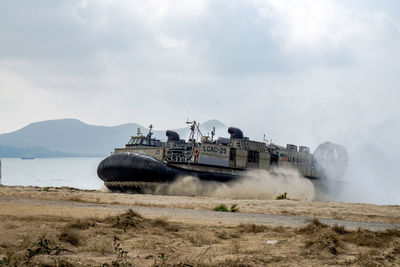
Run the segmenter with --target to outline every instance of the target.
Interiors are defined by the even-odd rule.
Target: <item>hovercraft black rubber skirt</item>
[[[112,155],[101,161],[98,167],[97,172],[98,176],[105,182],[144,182],[169,183],[182,176],[193,176],[197,177],[201,180],[221,182],[229,182],[235,180],[238,176],[230,174],[224,173],[201,171],[189,170],[173,166],[170,166],[165,163],[146,155],[127,153],[122,153],[124,154]]]

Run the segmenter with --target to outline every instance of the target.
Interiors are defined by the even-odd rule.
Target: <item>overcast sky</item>
[[[134,122],[146,125],[152,124],[158,129],[183,127],[187,118],[202,121],[214,119],[243,128],[245,135],[260,139],[264,133],[281,142],[307,143],[313,145],[341,134],[348,129],[375,125],[399,116],[400,84],[400,2],[396,0],[278,1],[214,1],[86,1],[60,0],[16,1],[0,1],[0,133],[14,131],[34,121],[64,118],[76,118],[90,124],[111,125]]]

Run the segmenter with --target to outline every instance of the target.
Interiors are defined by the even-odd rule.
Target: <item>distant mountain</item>
[[[135,123],[130,123],[112,127],[89,125],[81,121],[74,119],[61,119],[59,120],[51,120],[32,123],[21,129],[10,133],[0,134],[0,157],[16,157],[42,155],[42,157],[84,156],[104,156],[108,155],[113,151],[115,147],[123,147],[129,140],[130,136],[136,135],[138,127],[146,135],[148,128]],[[201,131],[205,134],[210,133],[213,126],[226,132],[226,126],[216,120],[210,120],[200,125]],[[162,140],[166,140],[165,130],[154,131],[154,136]],[[189,128],[175,129],[183,138],[187,138],[189,134]],[[220,135],[223,135],[219,130]]]
[[[109,154],[113,147],[127,141],[132,133],[136,133],[137,128],[142,126],[133,123],[112,127],[89,125],[75,119],[62,119],[60,120],[52,120],[33,123],[17,131],[0,135],[0,144],[19,148],[30,147],[41,147],[50,150],[85,155],[89,154],[94,155],[102,155]]]
[[[52,151],[42,147],[37,146],[35,147],[27,147],[21,148],[17,147],[7,146],[0,145],[0,158],[9,157],[23,157],[40,158],[47,157],[45,158],[56,157],[69,157],[84,156],[78,154],[55,151]],[[87,156],[92,156],[90,155],[84,155]]]

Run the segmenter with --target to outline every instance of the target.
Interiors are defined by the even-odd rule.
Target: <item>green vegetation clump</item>
[[[238,212],[239,211],[239,207],[238,209],[237,204],[233,204],[230,209],[229,211],[232,212]]]
[[[287,192],[284,192],[284,193],[277,196],[276,199],[279,200],[287,199]]]
[[[220,204],[222,205],[217,206],[212,210],[222,212],[227,212],[229,211],[226,205],[224,204]]]
[[[222,205],[217,206],[213,209],[214,211],[225,212],[238,212],[239,210],[238,206],[236,205],[238,204],[234,204],[228,209],[226,205],[224,204],[220,204]]]

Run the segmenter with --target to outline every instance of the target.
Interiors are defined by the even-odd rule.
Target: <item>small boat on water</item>
[[[137,135],[132,137],[124,148],[116,148],[113,154],[101,161],[97,170],[98,176],[103,180],[106,187],[113,191],[141,193],[151,192],[157,185],[173,183],[180,176],[194,176],[203,181],[210,181],[222,183],[232,183],[241,178],[246,170],[263,169],[273,173],[276,168],[293,168],[298,170],[301,175],[309,179],[322,191],[326,191],[326,186],[332,184],[331,180],[339,181],[343,176],[347,167],[348,157],[345,148],[339,145],[328,142],[320,145],[312,154],[308,147],[289,144],[284,147],[271,143],[249,140],[240,129],[233,127],[228,128],[229,138],[222,137],[214,139],[215,129],[211,132],[211,136],[205,136],[201,134],[198,123],[192,121],[190,128],[190,135],[188,141],[180,139],[179,133],[170,130],[166,131],[167,141],[163,142],[152,137],[152,125],[146,137],[140,133],[140,128]],[[194,138],[200,135],[200,141]]]
[[[34,158],[35,157],[30,157],[24,156],[26,157],[22,157],[19,159],[24,160],[33,160]]]

